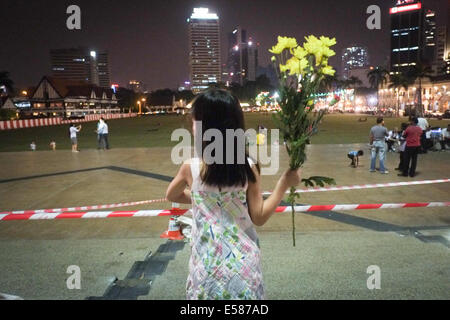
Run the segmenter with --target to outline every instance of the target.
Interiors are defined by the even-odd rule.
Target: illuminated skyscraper
[[[189,40],[190,46],[189,61],[191,81],[192,91],[197,93],[207,88],[210,83],[218,83],[221,79],[221,62],[220,39],[220,31],[219,18],[216,13],[209,12],[209,8],[194,8],[192,15],[188,20],[189,26]]]
[[[89,50],[87,48],[79,47],[80,48],[59,49],[51,50],[50,53],[52,72],[53,78],[76,81],[82,81],[105,88],[110,88],[110,75],[108,57],[108,53]]]
[[[391,25],[391,63],[390,70],[391,74],[406,73],[412,67],[420,63],[431,65],[435,61],[436,39],[436,31],[435,12],[425,9],[422,3],[416,0],[398,0],[395,6],[390,9]]]
[[[353,69],[369,67],[369,57],[367,48],[355,45],[351,45],[350,47],[344,49],[342,55],[342,70],[343,76],[346,80],[349,76],[349,71]]]
[[[247,31],[237,26],[234,31],[228,35],[229,41],[229,45],[227,67],[227,77],[226,81],[230,83],[237,83],[242,85],[247,81],[256,81],[256,72],[258,65],[258,48],[259,44],[255,42],[252,38],[247,36]]]

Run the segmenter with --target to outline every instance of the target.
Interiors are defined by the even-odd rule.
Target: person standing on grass
[[[407,128],[408,127],[408,123],[402,123],[401,126],[401,132],[399,132],[399,140],[400,144],[399,149],[399,157],[400,161],[398,166],[395,170],[403,172],[404,165],[405,161],[405,154],[406,144],[406,140],[403,136],[403,134]]]
[[[209,163],[205,150],[212,142],[205,142],[201,145],[203,158],[195,158],[185,162],[168,188],[166,196],[170,202],[192,204],[193,220],[191,245],[192,249],[189,267],[189,275],[186,286],[187,300],[211,300],[215,299],[248,300],[261,300],[266,297],[261,269],[261,256],[258,237],[254,225],[263,226],[273,214],[288,189],[297,186],[300,182],[300,171],[286,171],[278,181],[272,195],[265,201],[262,196],[259,166],[245,152],[245,147],[225,143],[223,147],[223,156],[233,151],[237,160],[241,154],[245,160],[243,164],[237,164],[235,160],[230,164]],[[199,95],[193,103],[192,113],[194,134],[198,128],[197,123],[201,121],[202,135],[209,129],[218,129],[225,139],[227,130],[245,130],[243,111],[237,98],[224,90],[211,89]]]
[[[384,165],[386,154],[386,147],[385,138],[389,135],[388,131],[384,125],[384,119],[380,116],[377,120],[377,125],[371,128],[370,135],[371,157],[371,161],[370,172],[376,172],[376,162],[377,156],[379,157],[380,167],[380,174],[386,174],[390,173],[386,169]]]
[[[70,137],[72,145],[72,152],[77,153],[79,152],[78,148],[78,144],[77,135],[82,129],[82,127],[81,125],[77,127],[73,124],[72,123],[69,130],[70,134]]]
[[[422,132],[422,135],[420,139],[421,146],[420,147],[419,153],[427,153],[426,144],[426,133],[429,127],[429,124],[426,118],[422,117],[419,117],[417,118],[418,122],[417,126],[421,128]]]
[[[97,124],[97,130],[96,128],[98,146],[98,150],[104,149],[104,141],[103,137],[104,127],[105,129],[103,118],[101,118]]]
[[[105,149],[108,150],[110,149],[109,144],[109,127],[106,120],[103,119],[103,130],[102,137]]]
[[[398,176],[410,177],[414,177],[416,173],[417,159],[421,146],[421,137],[423,133],[422,129],[418,125],[418,118],[414,117],[411,122],[411,125],[404,131],[403,135],[406,139],[405,160],[402,173],[398,174]]]

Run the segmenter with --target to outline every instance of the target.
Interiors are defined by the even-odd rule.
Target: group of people
[[[108,150],[110,149],[109,142],[109,128],[107,123],[102,117],[98,122],[96,131],[97,135],[97,139],[98,149]],[[78,133],[80,133],[82,129],[82,125],[76,126],[72,123],[69,130],[72,147],[72,152],[76,153],[79,152],[78,147]]]
[[[439,141],[442,151],[447,149],[445,148],[450,145],[450,133],[449,135],[450,124],[444,129],[430,127],[426,119],[414,117],[410,118],[410,123],[403,123],[400,131],[396,128],[390,132],[385,126],[384,119],[379,117],[375,126],[371,128],[370,133],[371,159],[370,172],[376,172],[376,164],[377,156],[379,159],[379,172],[384,175],[389,173],[385,166],[386,152],[393,151],[398,151],[400,154],[400,162],[396,170],[400,171],[399,176],[412,177],[416,176],[416,171],[418,154],[425,153]],[[352,161],[350,166],[357,167],[359,163],[359,157],[365,153],[361,150],[357,151],[348,152],[348,156]]]

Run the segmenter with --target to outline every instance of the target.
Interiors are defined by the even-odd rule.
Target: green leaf
[[[302,179],[302,183],[307,187],[313,187],[318,186],[323,187],[326,185],[336,185],[336,183],[334,179],[328,177],[318,176],[314,176],[307,179]]]

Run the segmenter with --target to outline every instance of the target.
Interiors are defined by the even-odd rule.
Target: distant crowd
[[[375,126],[371,128],[370,133],[371,161],[370,172],[376,172],[376,165],[377,157],[379,160],[379,172],[384,175],[389,173],[385,166],[386,152],[398,152],[400,155],[400,161],[398,167],[394,169],[399,171],[399,176],[408,177],[415,177],[416,171],[418,154],[426,153],[429,151],[445,151],[450,145],[450,123],[446,128],[435,127],[431,127],[426,119],[421,117],[411,117],[409,123],[402,123],[400,131],[397,127],[389,131],[385,126],[384,119],[379,117]],[[358,151],[349,151],[348,156],[351,160],[351,166],[356,167],[359,165],[359,159],[364,153],[363,149]]]
[[[97,124],[97,127],[95,131],[97,135],[97,146],[98,150],[110,150],[109,139],[109,127],[105,119],[101,118]],[[78,145],[78,135],[82,130],[82,125],[76,126],[75,124],[71,124],[69,130],[69,137],[71,142],[72,148],[72,152],[76,153],[80,152]],[[36,143],[34,140],[30,145],[31,151],[36,151],[37,147]],[[51,140],[50,145],[51,150],[56,151],[56,142]]]

